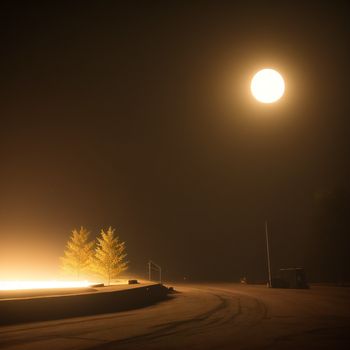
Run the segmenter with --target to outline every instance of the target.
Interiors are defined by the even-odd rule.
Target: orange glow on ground
[[[73,288],[82,288],[91,286],[93,283],[86,281],[58,281],[55,280],[51,281],[0,281],[0,290],[20,290],[43,289],[52,289]]]

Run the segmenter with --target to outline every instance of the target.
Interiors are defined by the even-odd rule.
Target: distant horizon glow
[[[51,280],[47,281],[41,280],[43,281],[0,281],[0,291],[15,290],[20,290],[43,289],[53,289],[74,288],[83,288],[91,286],[94,283],[87,281],[63,281]]]

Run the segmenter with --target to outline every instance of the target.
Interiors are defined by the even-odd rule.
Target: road
[[[87,349],[91,350],[128,349],[274,349],[350,349],[350,288],[324,287],[316,286],[308,290],[295,290],[269,289],[263,286],[256,286],[232,284],[208,284],[188,285],[174,285],[179,292],[173,295],[171,299],[146,308],[118,313],[4,327],[0,327],[0,348],[18,350],[58,349],[67,350]]]

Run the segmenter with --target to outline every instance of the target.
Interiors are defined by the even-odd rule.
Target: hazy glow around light
[[[0,281],[0,290],[21,290],[38,289],[73,288],[80,288],[89,287],[92,283],[85,281]]]
[[[280,99],[283,95],[285,90],[285,84],[283,79],[281,75],[276,70],[270,69],[263,69],[256,73],[253,78],[251,82],[251,91],[253,95],[259,102],[266,103],[271,103],[275,102]]]

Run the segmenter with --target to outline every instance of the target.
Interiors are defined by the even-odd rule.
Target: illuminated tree
[[[120,242],[118,236],[114,234],[115,230],[109,227],[107,231],[101,230],[101,237],[97,237],[97,243],[93,265],[94,265],[94,270],[102,277],[108,281],[109,286],[111,279],[116,278],[119,274],[127,269],[127,263],[125,259],[127,255],[125,251],[125,242]]]
[[[61,259],[61,264],[62,270],[68,274],[73,275],[78,279],[80,278],[82,273],[89,271],[91,268],[92,261],[94,256],[94,241],[89,241],[89,232],[86,228],[81,227],[79,231],[75,229],[73,230],[69,239],[66,246],[66,250],[64,251],[64,255]]]

